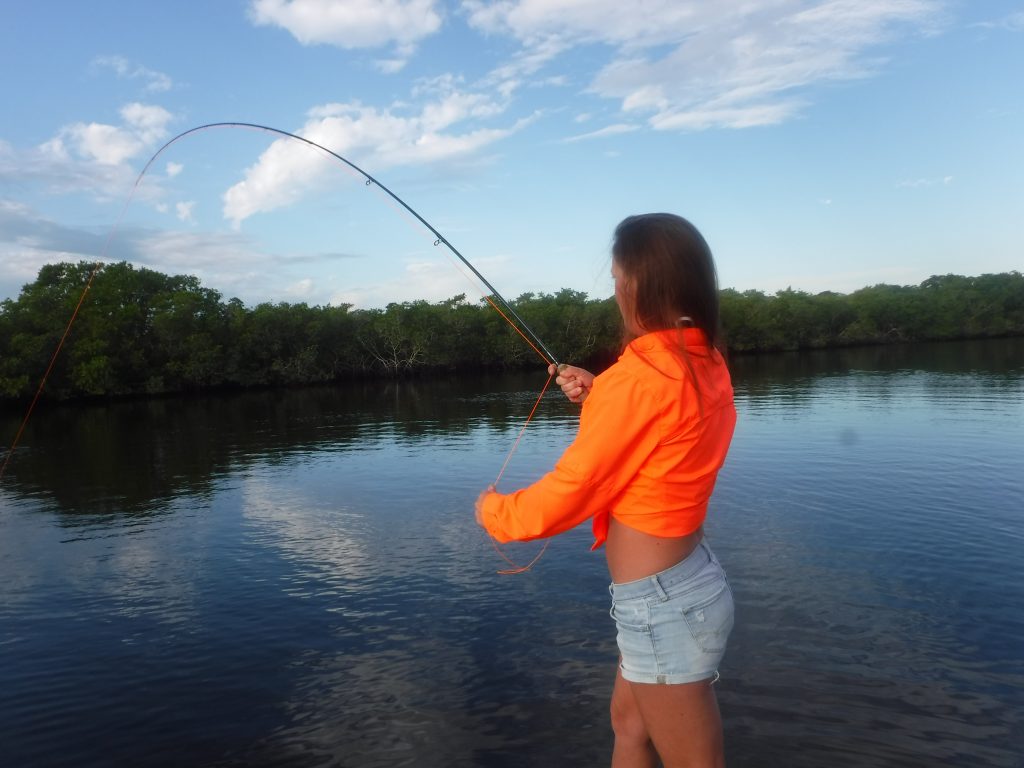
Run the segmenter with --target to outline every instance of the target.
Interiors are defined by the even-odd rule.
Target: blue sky
[[[299,142],[240,128],[208,130],[184,137],[161,154],[132,194],[138,172],[165,142],[191,128],[213,122],[252,122],[307,136],[363,167],[423,215],[507,298],[570,287],[600,298],[611,294],[608,248],[614,224],[630,213],[664,209],[687,216],[703,231],[715,252],[723,288],[846,292],[877,283],[915,284],[934,274],[1020,271],[1024,250],[1024,3],[993,0],[765,0],[755,3],[726,0],[504,0],[500,2],[413,0],[236,0],[127,3],[38,0],[4,5],[0,13],[3,118],[0,122],[0,298],[16,296],[47,262],[103,259],[198,276],[205,285],[247,302],[349,303],[362,307],[483,292],[422,227],[337,162]]]

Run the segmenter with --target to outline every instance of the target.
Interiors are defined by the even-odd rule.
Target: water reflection
[[[556,539],[535,570],[513,579],[494,575],[504,564],[469,518],[472,498],[493,478],[546,376],[436,381],[54,409],[40,412],[0,489],[0,737],[11,765],[390,766],[604,765],[610,748],[607,709],[615,656],[601,555],[590,554],[586,527]],[[738,595],[738,623],[719,686],[731,766],[1018,766],[1024,728],[1024,586],[1013,575],[1024,571],[1024,342],[911,350],[891,349],[733,360],[741,423],[713,505],[709,534]],[[572,434],[574,408],[555,395],[545,401],[502,482],[511,488],[546,472]],[[526,563],[540,545],[526,544],[510,552]]]

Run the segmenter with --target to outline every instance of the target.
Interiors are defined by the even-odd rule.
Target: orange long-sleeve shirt
[[[736,417],[730,375],[721,354],[707,343],[705,334],[697,328],[652,332],[632,341],[615,364],[596,378],[582,409],[578,434],[551,471],[533,485],[510,494],[491,493],[484,497],[481,518],[485,529],[499,542],[532,540],[565,532],[593,516],[594,550],[607,539],[609,516],[639,531],[659,536],[683,536],[696,530],[704,521],[709,499],[732,438]],[[696,388],[680,352],[680,333],[698,383]]]

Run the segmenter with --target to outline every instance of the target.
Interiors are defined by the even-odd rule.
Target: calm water
[[[545,377],[539,376],[359,387],[47,410],[36,413],[0,488],[0,763],[12,766],[587,766],[607,764],[611,741],[606,711],[616,660],[602,557],[590,552],[587,526],[556,539],[531,573],[497,576],[504,564],[472,519],[472,499],[494,478]],[[712,506],[708,533],[737,593],[738,622],[718,687],[730,766],[1024,766],[1024,339],[736,359],[733,372],[741,421]],[[574,407],[551,394],[529,427],[501,485],[506,490],[544,473],[574,434]],[[22,413],[0,414],[0,438],[8,445]],[[526,563],[539,547],[528,543],[508,549],[511,558]]]

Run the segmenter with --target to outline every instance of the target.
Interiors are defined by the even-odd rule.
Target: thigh
[[[724,766],[724,758],[721,720],[716,697],[711,682],[706,680],[693,683],[664,685],[627,682],[632,698],[643,719],[645,728],[665,768],[674,768]]]
[[[617,669],[616,677],[611,700],[611,721],[615,739],[611,763],[612,768],[655,768],[658,764],[658,758],[632,690],[631,684],[622,677],[621,669]]]

